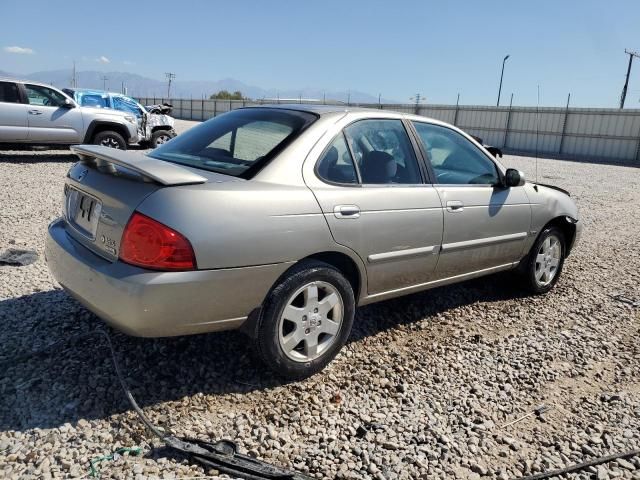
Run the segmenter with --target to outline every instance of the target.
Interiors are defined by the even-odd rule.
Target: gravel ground
[[[508,274],[492,276],[359,309],[351,340],[327,370],[303,382],[284,384],[259,366],[242,335],[236,332],[167,339],[138,339],[111,331],[117,353],[133,392],[152,421],[178,433],[208,439],[230,438],[238,442],[241,450],[275,463],[300,469],[318,478],[515,478],[608,454],[640,448],[640,308],[613,298],[618,294],[640,301],[640,215],[640,169],[552,160],[538,160],[539,180],[569,189],[580,206],[585,229],[582,241],[568,260],[560,282],[550,294],[540,297],[523,296]],[[88,461],[120,447],[143,447],[142,457],[126,456],[100,464],[102,478],[175,478],[216,476],[169,453],[144,430],[122,396],[104,344],[97,339],[58,349],[48,356],[5,367],[0,380],[0,478],[88,477]],[[47,223],[59,215],[64,175],[74,159],[66,150],[32,151],[0,150],[0,252],[11,247],[37,250],[41,258],[25,267],[0,266],[0,362],[103,324],[63,292],[48,273],[42,254]],[[640,457],[610,463],[569,478],[640,478]],[[505,157],[504,163],[535,175],[534,158]],[[541,404],[554,407],[540,418],[533,416],[507,428],[502,425],[531,411]]]

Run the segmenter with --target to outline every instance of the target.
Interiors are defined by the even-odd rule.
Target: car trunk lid
[[[141,153],[118,150],[100,146],[81,145],[72,147],[72,151],[78,155],[81,160],[68,171],[65,187],[63,215],[67,223],[67,230],[72,237],[95,253],[111,261],[117,260],[123,231],[136,208],[145,198],[162,188],[180,188],[180,186],[234,180],[233,177],[207,172],[197,173],[193,169],[151,158]]]

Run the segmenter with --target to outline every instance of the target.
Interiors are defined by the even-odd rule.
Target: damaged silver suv
[[[66,88],[62,90],[82,106],[113,109],[136,115],[140,144],[152,148],[165,143],[177,135],[174,129],[174,119],[170,116],[155,109],[143,106],[134,99],[122,94],[97,90]]]

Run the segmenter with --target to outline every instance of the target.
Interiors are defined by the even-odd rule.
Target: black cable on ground
[[[63,345],[74,343],[80,340],[96,336],[102,336],[106,341],[110,351],[114,368],[122,389],[127,399],[143,424],[167,446],[189,456],[201,464],[236,477],[244,478],[250,480],[275,479],[288,480],[311,480],[311,477],[296,472],[292,472],[237,452],[237,447],[234,442],[223,440],[213,443],[195,439],[174,437],[171,433],[163,432],[151,423],[137,403],[127,385],[121,371],[111,339],[106,331],[98,329],[91,332],[76,335],[53,343],[39,350],[10,358],[0,364],[0,371],[6,369],[9,365],[22,362],[36,356],[40,356],[50,352]]]
[[[589,467],[598,465],[618,459],[631,458],[629,457],[640,456],[640,450],[633,450],[622,453],[604,456],[556,470],[532,475],[525,477],[523,477],[519,480],[541,480],[576,472],[583,470]]]
[[[13,357],[0,363],[0,371],[5,371],[11,364],[20,363],[33,357],[43,355],[63,345],[76,342],[80,340],[96,336],[101,336],[107,341],[115,371],[122,389],[127,399],[142,422],[151,432],[166,443],[171,444],[177,441],[181,443],[184,440],[177,439],[168,433],[160,431],[146,416],[135,400],[125,381],[120,369],[111,339],[106,331],[98,329],[93,331],[73,336],[53,343],[40,350]],[[556,470],[532,475],[520,478],[520,480],[542,480],[579,471],[615,460],[628,458],[640,455],[640,450],[632,450],[626,452],[604,456]],[[276,472],[274,476],[269,478],[305,478],[287,475],[281,476]],[[268,477],[251,477],[247,476],[244,478],[266,478]],[[196,445],[195,450],[200,450]]]

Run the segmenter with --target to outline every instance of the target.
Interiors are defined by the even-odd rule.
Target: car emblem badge
[[[79,182],[81,182],[88,172],[88,170],[87,169],[83,169],[78,175],[76,180]]]

